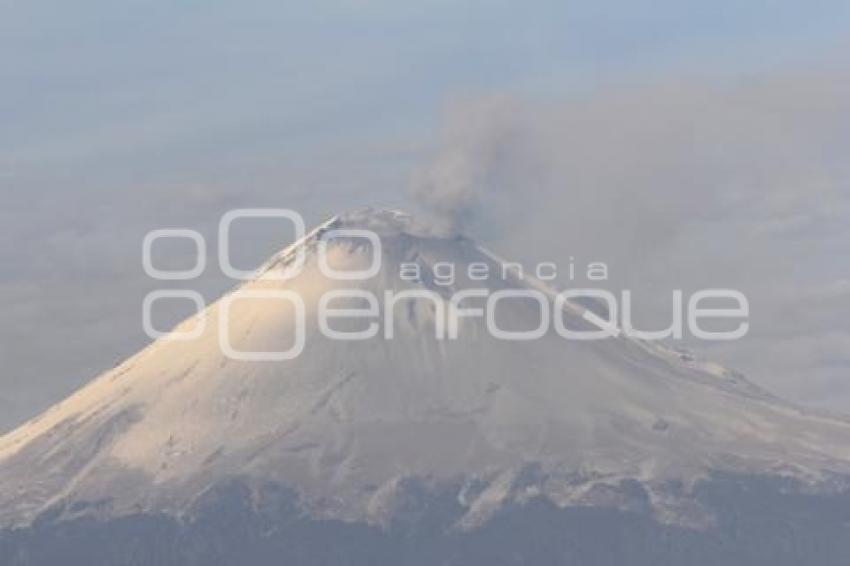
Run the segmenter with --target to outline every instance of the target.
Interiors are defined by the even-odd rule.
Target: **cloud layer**
[[[469,229],[493,241],[507,255],[531,261],[608,261],[614,288],[632,288],[639,298],[639,321],[661,327],[670,313],[669,298],[673,288],[731,287],[746,291],[752,305],[752,332],[743,342],[712,347],[710,354],[746,371],[757,381],[790,397],[850,408],[850,298],[846,257],[850,257],[850,164],[845,156],[850,143],[850,75],[843,69],[828,69],[724,83],[695,80],[669,80],[599,89],[587,95],[544,104],[501,97],[470,101],[449,111],[443,141],[414,184],[427,206],[452,226],[465,220]]]

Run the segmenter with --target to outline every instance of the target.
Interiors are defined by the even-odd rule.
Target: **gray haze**
[[[734,288],[745,292],[751,303],[751,332],[745,339],[730,343],[696,343],[692,345],[741,370],[766,387],[791,398],[850,410],[850,270],[850,165],[845,154],[850,142],[850,74],[845,66],[761,77],[720,85],[697,80],[662,80],[604,89],[545,105],[493,97],[460,104],[449,112],[442,144],[413,182],[414,193],[449,226],[465,221],[467,230],[481,235],[507,257],[556,262],[561,268],[561,286],[584,287],[587,262],[604,261],[610,266],[610,289],[633,289],[638,319],[650,330],[670,325],[672,289]],[[572,257],[578,276],[571,282],[567,270]]]

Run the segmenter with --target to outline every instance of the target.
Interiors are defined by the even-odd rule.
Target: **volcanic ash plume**
[[[478,214],[487,195],[496,190],[507,186],[508,170],[516,152],[520,132],[519,105],[507,97],[495,97],[471,104],[462,104],[454,108],[451,112],[433,160],[414,174],[412,184],[413,194],[431,216],[438,229],[451,233],[457,233]]]

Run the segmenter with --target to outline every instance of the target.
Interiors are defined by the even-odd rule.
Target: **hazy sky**
[[[155,286],[141,271],[141,241],[147,230],[186,225],[211,237],[221,212],[240,206],[282,206],[301,210],[310,221],[361,204],[417,207],[410,186],[458,154],[471,165],[460,172],[479,210],[468,231],[504,254],[528,261],[598,256],[611,262],[616,279],[647,290],[713,284],[743,287],[753,299],[753,332],[748,339],[711,353],[770,388],[797,399],[850,411],[850,173],[845,157],[850,141],[850,4],[841,0],[822,2],[777,1],[401,2],[39,1],[0,1],[0,313],[0,430],[43,408],[147,343],[139,320],[142,297]],[[243,235],[239,251],[247,267],[283,245],[271,226]],[[194,286],[212,298],[232,283],[211,271]],[[647,304],[664,304],[662,292]]]

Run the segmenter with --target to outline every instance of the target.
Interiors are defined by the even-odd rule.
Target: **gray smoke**
[[[511,187],[512,172],[518,157],[522,154],[521,139],[522,121],[520,104],[506,96],[495,96],[458,104],[450,110],[432,161],[414,173],[412,183],[413,196],[423,207],[439,230],[456,233],[464,229],[485,207],[485,200]]]
[[[637,322],[656,329],[669,322],[671,289],[736,288],[746,293],[752,305],[751,331],[745,340],[716,346],[705,354],[740,370],[783,396],[847,407],[850,402],[850,325],[842,315],[850,307],[846,263],[837,260],[850,254],[850,164],[845,157],[850,138],[850,85],[846,68],[811,70],[720,84],[705,80],[672,80],[601,88],[587,96],[574,96],[547,104],[492,97],[459,105],[452,110],[434,158],[417,175],[413,186],[419,201],[450,230],[464,229],[505,256],[530,263],[550,261],[566,267],[573,256],[579,265],[601,260],[609,264],[613,290],[631,289],[635,297]],[[559,282],[564,286],[586,283],[581,280]]]

